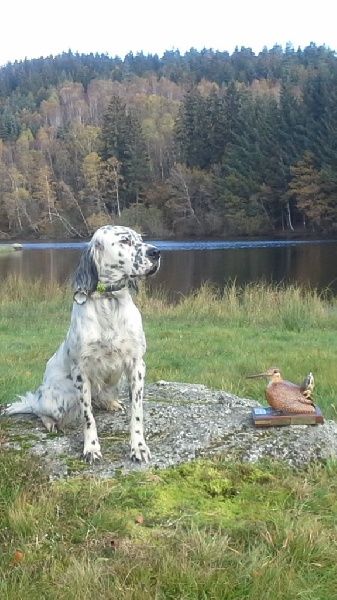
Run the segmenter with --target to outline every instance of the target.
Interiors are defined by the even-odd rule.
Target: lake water
[[[152,288],[163,288],[173,295],[186,294],[198,288],[205,280],[221,287],[229,281],[235,280],[238,284],[261,281],[277,283],[296,283],[300,285],[314,287],[320,290],[328,287],[337,294],[337,240],[323,241],[206,241],[181,242],[152,240],[162,251],[162,268],[150,284]],[[39,278],[61,282],[67,281],[75,268],[85,243],[23,243],[23,250],[0,256],[0,276],[4,278],[11,273],[19,274],[24,278],[30,279]]]

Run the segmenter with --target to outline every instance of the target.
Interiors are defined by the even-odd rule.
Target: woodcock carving
[[[269,380],[265,393],[268,404],[273,408],[284,412],[301,414],[314,413],[316,410],[311,397],[314,386],[314,378],[312,373],[310,372],[301,385],[298,385],[283,379],[280,371],[277,367],[272,367],[265,372],[249,376],[247,378],[267,377]]]

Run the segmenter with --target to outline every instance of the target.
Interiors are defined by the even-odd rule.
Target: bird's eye
[[[132,242],[130,238],[123,238],[125,239],[121,239],[121,243],[124,244],[131,246],[132,244]]]

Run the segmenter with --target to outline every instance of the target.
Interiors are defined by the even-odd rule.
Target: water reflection
[[[81,250],[77,249],[70,250],[56,249],[48,249],[44,250],[26,250],[14,252],[6,255],[0,255],[0,273],[3,278],[11,274],[19,275],[24,279],[37,279],[41,278],[47,281],[57,281],[62,283],[66,281],[74,270],[77,265]]]
[[[321,290],[328,287],[337,293],[337,241],[322,243],[304,243],[266,246],[252,245],[216,248],[207,246],[202,249],[191,249],[177,248],[173,251],[166,249],[162,250],[162,268],[149,285],[153,288],[162,288],[173,293],[186,294],[200,286],[203,282],[208,281],[221,287],[229,280],[234,280],[241,284],[263,280],[276,283],[285,282],[297,283],[301,285],[316,287]],[[69,279],[77,264],[82,247],[75,244],[71,247],[57,248],[48,247],[44,249],[38,246],[0,256],[0,273],[3,278],[12,273],[18,274],[27,279],[42,278],[46,280],[55,280],[62,283]]]
[[[204,251],[184,251],[164,253],[162,268],[152,285],[162,287],[169,290],[177,290],[184,294],[200,286],[201,282],[208,281],[221,287],[229,281],[235,281],[240,284],[262,281],[270,283],[296,283],[302,286],[318,288],[320,290],[330,287],[337,294],[337,243],[264,248],[247,248]]]

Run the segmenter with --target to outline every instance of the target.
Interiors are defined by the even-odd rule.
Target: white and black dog
[[[131,402],[131,421],[130,425],[131,443],[131,459],[136,461],[149,460],[150,452],[144,440],[143,425],[143,396],[145,369],[143,358],[146,348],[141,316],[131,297],[130,289],[139,279],[155,273],[160,266],[160,252],[155,246],[143,243],[141,236],[127,227],[106,225],[97,230],[82,255],[74,279],[75,292],[70,327],[65,340],[47,364],[42,385],[33,393],[29,392],[17,402],[6,407],[4,414],[32,413],[38,416],[49,431],[60,429],[79,418],[83,419],[84,431],[84,459],[90,463],[102,457],[91,404],[111,410],[121,407],[116,400],[116,387],[123,373],[127,377]]]

